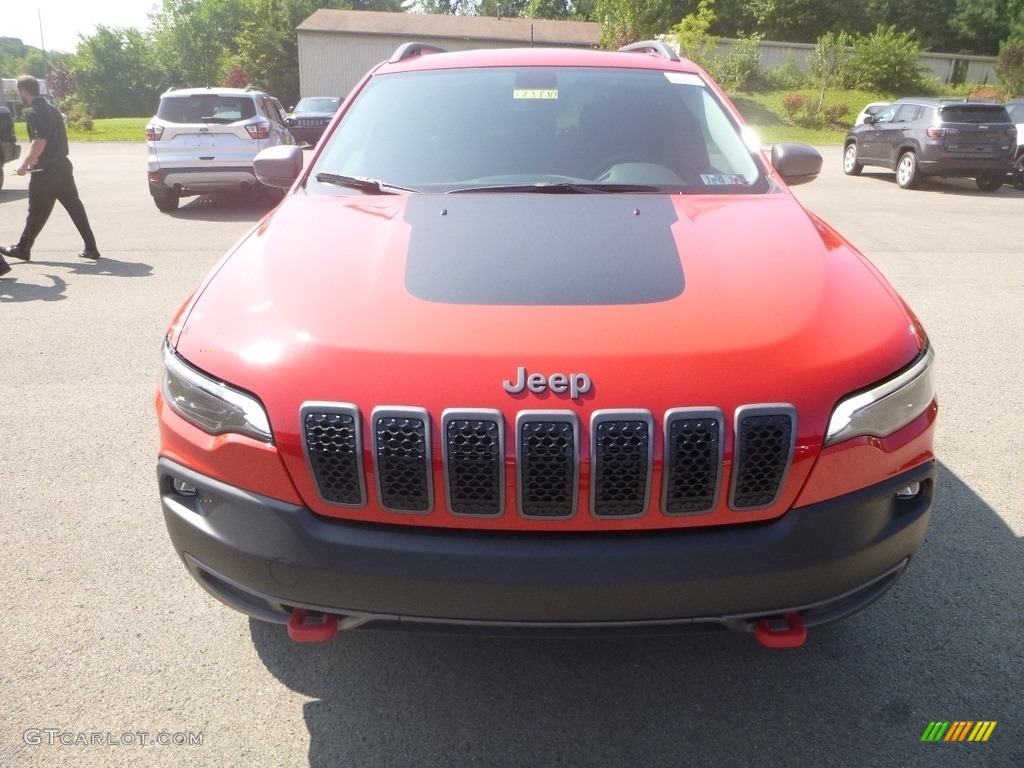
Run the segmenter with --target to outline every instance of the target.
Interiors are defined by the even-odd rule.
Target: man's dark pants
[[[67,211],[83,239],[86,250],[96,250],[96,241],[74,179],[72,163],[68,160],[63,159],[46,163],[41,170],[33,172],[29,184],[29,202],[26,226],[18,244],[24,252],[30,252],[36,238],[46,223],[56,203],[60,202]]]

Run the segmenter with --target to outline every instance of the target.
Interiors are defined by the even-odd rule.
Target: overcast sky
[[[156,10],[160,3],[156,0],[2,0],[3,9],[0,13],[0,37],[20,38],[25,44],[50,51],[75,52],[80,35],[92,36],[98,26],[134,28],[144,30],[149,28],[148,14]],[[42,41],[40,37],[40,16],[42,24]],[[3,73],[5,77],[18,74]]]

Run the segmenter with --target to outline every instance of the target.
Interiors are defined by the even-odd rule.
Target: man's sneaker
[[[0,275],[3,275],[10,271],[11,271],[11,267],[6,261],[0,260]]]
[[[22,249],[20,245],[16,244],[11,246],[0,246],[0,254],[7,257],[11,257],[25,261],[30,261],[30,252],[26,250]]]
[[[99,251],[95,249],[85,249],[77,254],[79,257],[89,259],[98,259],[102,256]]]

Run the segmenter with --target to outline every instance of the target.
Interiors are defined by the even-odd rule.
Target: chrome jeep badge
[[[535,394],[541,394],[547,390],[555,394],[569,393],[571,398],[575,399],[591,390],[592,386],[592,379],[585,373],[554,373],[547,377],[540,373],[528,373],[525,366],[518,366],[515,380],[503,380],[503,389],[510,394],[517,394],[526,389]]]

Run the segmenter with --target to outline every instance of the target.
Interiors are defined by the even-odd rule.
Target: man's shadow
[[[153,273],[153,268],[150,264],[122,261],[104,256],[97,260],[90,260],[78,259],[74,261],[38,261],[34,259],[31,263],[44,266],[64,268],[72,274],[131,278],[140,277],[150,277]],[[13,272],[7,276],[13,276]]]
[[[26,302],[33,301],[58,301],[66,299],[66,281],[55,275],[44,275],[53,283],[47,287],[18,281],[12,272],[0,278],[0,303]]]

